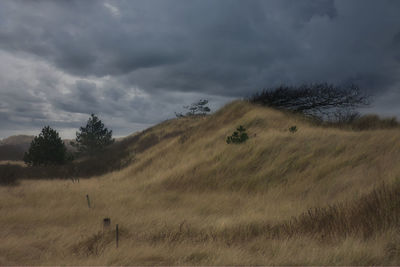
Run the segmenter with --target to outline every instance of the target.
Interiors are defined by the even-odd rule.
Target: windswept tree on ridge
[[[285,109],[321,118],[328,117],[333,114],[344,114],[351,113],[356,108],[370,105],[370,96],[360,90],[360,89],[357,85],[353,84],[346,86],[336,86],[326,83],[316,83],[314,84],[305,84],[298,86],[285,86],[283,85],[273,89],[265,89],[260,92],[255,94],[249,99],[251,102],[282,109]]]

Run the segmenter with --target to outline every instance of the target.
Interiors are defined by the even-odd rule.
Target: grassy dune
[[[144,265],[148,264],[163,265],[288,265],[292,264],[333,265],[364,265],[369,264],[400,265],[400,253],[400,131],[396,129],[365,131],[354,131],[317,127],[302,117],[238,101],[230,104],[211,116],[170,120],[128,138],[126,144],[130,152],[122,161],[132,162],[126,168],[76,183],[66,180],[25,180],[16,186],[1,186],[0,192],[0,265]],[[224,140],[240,125],[247,127],[250,138],[244,145],[227,145]],[[102,231],[102,220],[110,216],[113,227],[118,222],[120,229],[120,247],[115,249],[114,230]],[[300,129],[294,134],[287,129],[294,124]],[[92,208],[87,208],[86,193],[90,196]]]

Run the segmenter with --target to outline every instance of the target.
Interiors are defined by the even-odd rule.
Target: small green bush
[[[232,143],[237,144],[245,142],[248,138],[248,136],[246,132],[246,130],[241,124],[234,133],[230,136],[228,136],[226,140],[227,144],[231,144]]]
[[[289,129],[289,130],[291,133],[295,133],[298,129],[297,126],[293,125],[295,126],[291,126]]]

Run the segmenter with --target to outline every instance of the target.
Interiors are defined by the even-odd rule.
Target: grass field
[[[131,162],[126,168],[87,179],[80,179],[79,183],[61,179],[45,180],[23,180],[17,186],[0,186],[0,265],[252,265],[400,265],[400,130],[396,128],[364,131],[343,130],[332,127],[319,127],[302,117],[254,105],[237,100],[208,117],[175,119],[164,122],[141,133],[139,138],[131,137],[135,142],[127,143],[131,152],[122,160]],[[227,145],[225,140],[240,124],[246,128],[250,138],[245,144]],[[102,220],[106,217],[111,218],[112,229],[103,231]],[[115,244],[115,224],[119,225],[120,235],[119,248]],[[297,125],[298,131],[292,134],[288,128]],[[86,194],[90,197],[91,207],[87,205]]]

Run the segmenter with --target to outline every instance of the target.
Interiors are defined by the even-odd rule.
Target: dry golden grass
[[[27,165],[22,161],[16,160],[15,161],[13,160],[0,160],[0,165],[16,165],[24,167]]]
[[[396,215],[400,215],[400,192],[398,184],[400,176],[400,131],[395,129],[354,132],[313,126],[301,117],[237,101],[225,107],[211,116],[169,120],[142,133],[140,144],[131,143],[131,164],[125,169],[75,183],[68,180],[26,180],[15,186],[0,186],[0,265],[261,265],[398,265],[400,261],[400,234]],[[225,140],[239,124],[247,128],[250,139],[242,145],[226,145]],[[109,216],[114,227],[118,222],[120,229],[120,247],[115,249],[114,231],[102,231],[102,220]],[[299,130],[292,135],[287,128],[296,124]],[[88,208],[86,200],[87,193],[90,197],[92,208]],[[370,228],[372,234],[364,234]]]

